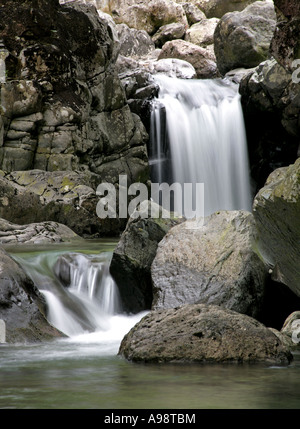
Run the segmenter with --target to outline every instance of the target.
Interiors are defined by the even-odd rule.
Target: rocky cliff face
[[[1,97],[3,128],[1,139],[0,166],[5,171],[36,169],[52,171],[59,170],[89,170],[99,175],[99,181],[105,179],[110,171],[109,181],[115,182],[118,178],[110,170],[116,170],[120,173],[128,174],[129,180],[147,180],[147,162],[146,145],[147,135],[139,118],[131,113],[127,104],[124,91],[114,70],[118,49],[112,30],[107,22],[100,18],[95,8],[82,4],[62,5],[56,0],[49,1],[36,1],[18,1],[18,8],[15,1],[7,1],[1,8],[0,40],[2,38],[2,50],[5,57],[5,74],[2,78]]]

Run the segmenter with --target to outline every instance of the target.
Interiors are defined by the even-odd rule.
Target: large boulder
[[[117,24],[124,23],[131,27],[141,30],[145,30],[151,35],[155,33],[161,26],[174,22],[183,23],[187,28],[188,24],[184,10],[181,5],[171,0],[141,0],[137,2],[134,0],[101,0],[98,6],[101,10],[111,15]]]
[[[265,260],[273,271],[272,275],[275,280],[286,285],[298,296],[300,296],[300,266],[299,262],[300,248],[300,221],[299,217],[300,209],[300,158],[298,158],[295,164],[275,170],[269,177],[265,186],[259,191],[254,200],[253,208],[253,212],[259,234],[259,245],[260,251]]]
[[[192,0],[205,14],[209,18],[215,17],[220,18],[228,12],[238,11],[242,11],[244,9],[249,5],[258,0]]]
[[[4,320],[6,327],[6,340],[8,343],[33,342],[49,340],[55,337],[64,336],[49,324],[46,319],[47,309],[46,303],[44,298],[24,271],[3,249],[0,249],[0,319]]]
[[[288,348],[281,341],[279,336],[254,319],[227,309],[223,309],[218,306],[198,304],[196,305],[186,305],[173,309],[152,311],[141,320],[123,339],[118,353],[131,361],[152,363],[177,362],[185,363],[220,362],[251,363],[258,362],[286,364],[293,360]]]
[[[110,267],[110,273],[117,283],[123,306],[125,311],[135,313],[151,308],[152,300],[152,295],[151,272],[150,274],[151,265],[156,254],[158,244],[169,230],[173,226],[184,220],[179,218],[174,218],[155,203],[150,201],[145,201],[139,216],[135,218],[131,217],[128,222],[126,227],[113,254]],[[158,210],[159,217],[151,217],[152,210]]]
[[[259,317],[264,293],[266,273],[266,268],[256,251],[257,232],[252,214],[244,211],[217,212],[206,218],[203,225],[195,226],[193,221],[187,221],[171,229],[159,244],[157,252],[151,270],[153,285],[153,302],[152,309],[171,308],[179,305],[197,303],[215,304],[255,317]]]
[[[254,67],[269,57],[269,50],[276,23],[276,18],[273,1],[257,1],[250,5],[241,12],[234,12],[225,14],[220,20],[216,28],[214,35],[214,47],[219,71],[223,74],[233,69],[241,67],[250,68]]]
[[[284,67],[291,71],[295,71],[295,67],[293,67],[293,61],[299,59],[300,59],[300,4],[298,0],[274,0],[275,8],[277,16],[277,22],[276,29],[271,45],[271,53],[278,61]],[[296,66],[299,68],[299,61]]]
[[[184,40],[179,39],[165,43],[158,58],[159,60],[162,59],[171,58],[180,59],[188,62],[195,68],[198,78],[214,78],[219,75],[215,61],[215,57],[213,53],[208,49],[199,46],[193,43],[188,42]]]
[[[213,47],[214,41],[214,33],[217,25],[220,19],[214,18],[210,19],[204,19],[197,23],[191,26],[186,32],[184,39],[189,42],[200,46],[204,48],[210,46],[213,52],[215,47]]]
[[[298,117],[300,106],[300,85],[293,82],[291,73],[275,60],[271,59],[263,62],[243,76],[240,82],[240,90],[246,128],[252,176],[258,184],[257,190],[263,187],[268,176],[274,169],[291,164],[295,161],[299,144],[300,128]]]

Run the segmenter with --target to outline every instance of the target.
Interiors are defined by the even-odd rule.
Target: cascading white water
[[[37,255],[25,259],[15,255],[14,257],[24,268],[45,297],[48,309],[47,319],[54,326],[73,340],[77,339],[81,342],[100,342],[111,345],[117,350],[118,345],[122,338],[130,329],[145,313],[133,315],[121,314],[122,310],[117,287],[109,272],[111,254],[105,252],[98,254],[86,254],[74,252],[63,253],[51,252],[43,252]]]
[[[247,146],[242,109],[237,85],[221,79],[209,80],[186,80],[157,75],[155,79],[160,88],[159,95],[153,105],[151,121],[150,152],[150,162],[153,182],[158,183],[166,182],[170,184],[177,182],[181,184],[188,183],[204,183],[204,212],[206,216],[218,210],[251,210],[250,185]]]

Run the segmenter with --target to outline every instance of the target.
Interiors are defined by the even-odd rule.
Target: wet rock
[[[155,258],[152,264],[151,271],[153,286],[153,300],[152,309],[169,308],[188,303],[191,304],[196,303],[215,304],[255,317],[259,317],[265,286],[266,268],[256,251],[257,232],[252,214],[244,211],[222,211],[213,214],[205,219],[204,224],[198,226],[192,221],[187,221],[171,229],[159,244]]]
[[[162,218],[162,213],[167,213],[153,202],[144,201],[140,216],[136,218],[130,218],[117,246],[114,251],[110,267],[110,272],[118,286],[124,310],[128,312],[137,313],[143,310],[151,308],[152,298],[152,290],[150,270],[151,265],[156,253],[158,244],[171,227],[181,222],[183,219],[173,218],[168,214],[165,215],[170,217]],[[158,210],[161,215],[157,218],[151,217],[151,210]]]
[[[298,296],[300,296],[300,266],[299,262],[300,248],[300,226],[299,222],[300,204],[300,158],[293,165],[275,170],[269,177],[265,186],[259,191],[254,200],[253,208],[253,212],[259,234],[259,245],[261,254],[272,270],[272,275],[273,279],[286,285]]]
[[[269,58],[269,50],[276,23],[276,17],[273,2],[265,1],[257,1],[250,5],[241,12],[234,12],[225,14],[220,20],[216,28],[214,35],[214,47],[218,68],[222,74],[239,67],[250,68],[254,67],[263,61]]]
[[[275,333],[251,317],[212,305],[197,304],[193,305],[186,305],[173,309],[152,311],[141,320],[123,339],[118,353],[131,361],[139,362],[160,363],[172,362],[191,363],[215,362],[248,363],[262,362],[272,364],[287,364],[292,360],[292,356],[288,348]]]
[[[47,309],[45,299],[35,286],[31,280],[19,265],[2,249],[0,249],[0,318],[3,319],[6,325],[6,341],[9,343],[18,343],[44,341],[56,337],[60,337],[63,335],[48,323],[46,319]]]
[[[195,68],[198,78],[213,78],[218,76],[218,72],[216,64],[214,60],[215,59],[214,54],[211,53],[210,50],[206,49],[192,43],[182,40],[174,40],[166,43],[163,47],[158,59],[174,58],[183,60],[188,62]]]

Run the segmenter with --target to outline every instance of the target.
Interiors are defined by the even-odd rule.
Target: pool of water
[[[117,355],[118,341],[106,339],[99,340],[91,334],[84,338],[62,339],[35,345],[0,345],[0,408],[31,409],[185,409],[209,409],[213,408],[230,409],[284,409],[300,407],[300,355],[296,354],[293,363],[285,367],[254,365],[152,365],[130,363]]]
[[[156,409],[300,409],[300,352],[295,353],[293,362],[287,366],[216,364],[165,364],[153,365],[128,362],[118,355],[119,346],[123,337],[145,313],[133,316],[117,314],[109,318],[109,326],[93,333],[77,335],[37,344],[0,344],[0,409]],[[72,246],[32,247],[19,246],[7,248],[13,255],[27,259],[48,251],[50,260],[65,251],[79,251],[89,253],[112,251],[115,245],[114,240],[100,243],[76,243]]]

